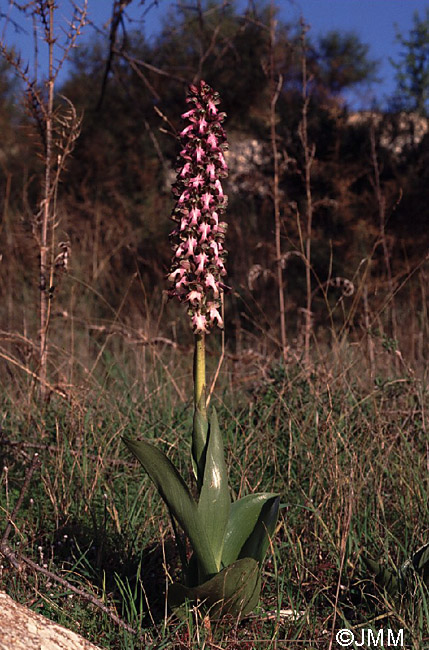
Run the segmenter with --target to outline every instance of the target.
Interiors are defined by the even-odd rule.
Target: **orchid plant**
[[[260,568],[278,519],[279,495],[271,493],[253,493],[231,503],[222,438],[215,409],[207,410],[206,395],[205,338],[215,327],[224,328],[220,310],[222,293],[226,288],[221,279],[226,275],[224,242],[227,225],[222,219],[227,205],[227,198],[223,192],[222,181],[228,172],[224,153],[227,147],[223,122],[226,114],[219,111],[219,95],[203,80],[197,85],[190,85],[187,98],[188,109],[181,117],[189,122],[180,134],[181,149],[178,160],[177,175],[173,190],[176,200],[172,215],[176,225],[171,235],[174,253],[168,278],[171,284],[169,294],[187,306],[194,335],[194,410],[191,457],[198,496],[196,500],[176,468],[165,454],[146,440],[123,439],[148,473],[168,508],[183,566],[183,583],[172,584],[169,589],[169,603],[176,610],[187,601],[202,603],[216,615],[248,613],[257,605],[261,589]],[[178,523],[192,548],[190,555],[177,529]]]

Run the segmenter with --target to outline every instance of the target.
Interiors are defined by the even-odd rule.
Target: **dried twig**
[[[100,96],[96,107],[96,111],[100,110],[103,102],[109,74],[111,70],[116,49],[117,34],[120,24],[125,29],[124,25],[123,14],[126,8],[131,1],[132,0],[114,0],[113,4],[112,17],[110,27],[109,42],[110,42],[108,58],[107,59],[101,87]]]
[[[315,146],[308,143],[308,128],[307,117],[310,98],[308,90],[308,85],[309,79],[307,71],[306,34],[308,27],[302,19],[301,24],[301,34],[302,54],[301,59],[302,81],[302,118],[298,129],[304,155],[304,173],[306,197],[306,224],[305,247],[306,299],[304,338],[304,347],[305,363],[308,368],[309,363],[310,347],[310,342],[312,327],[312,313],[311,309],[312,303],[311,274],[311,252],[312,230],[313,208],[311,184],[311,169],[314,161],[315,153]]]
[[[88,592],[73,585],[68,581],[43,567],[24,555],[17,556],[13,550],[7,544],[2,542],[0,545],[0,553],[9,561],[12,566],[21,571],[28,567],[41,574],[64,587],[75,594],[94,605],[109,616],[116,624],[125,629],[133,635],[137,635],[137,631],[125,622],[98,598]],[[139,635],[139,638],[145,638]]]
[[[270,133],[274,167],[273,186],[274,211],[275,229],[275,237],[277,277],[279,301],[280,321],[280,330],[283,358],[286,363],[287,357],[287,344],[285,314],[284,285],[283,282],[283,268],[280,261],[282,257],[281,252],[281,232],[280,209],[279,180],[279,158],[277,146],[276,119],[276,106],[283,84],[283,78],[280,74],[276,84],[274,80],[275,66],[274,58],[276,21],[274,19],[274,9],[272,4],[271,8],[270,27],[270,79],[271,85],[270,120]]]
[[[375,129],[374,122],[372,119],[370,130],[371,160],[374,175],[372,181],[378,208],[380,233],[381,241],[386,269],[390,296],[391,296],[391,319],[393,339],[398,340],[398,332],[396,310],[394,295],[395,295],[393,283],[391,266],[386,234],[386,199],[383,193],[380,180],[380,171],[376,148],[375,135]],[[399,371],[399,360],[396,356],[395,361],[396,370]]]

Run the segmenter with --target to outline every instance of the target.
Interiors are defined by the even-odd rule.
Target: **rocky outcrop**
[[[358,126],[363,124],[368,125],[372,122],[376,128],[380,129],[380,144],[385,148],[390,150],[396,155],[400,155],[405,149],[415,147],[420,143],[423,138],[429,131],[429,123],[428,119],[415,113],[410,113],[402,112],[395,114],[381,113],[374,111],[359,111],[361,112],[350,113],[347,120],[347,124],[353,126]]]
[[[17,603],[4,592],[0,592],[0,650],[101,650],[99,648],[75,633],[61,626]]]

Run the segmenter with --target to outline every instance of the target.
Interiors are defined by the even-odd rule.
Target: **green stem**
[[[195,334],[194,361],[194,410],[198,409],[203,417],[206,417],[206,402],[205,398],[206,380],[205,348],[205,333]]]

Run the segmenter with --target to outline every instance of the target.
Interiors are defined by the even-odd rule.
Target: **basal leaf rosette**
[[[220,279],[226,275],[225,264],[226,253],[224,243],[227,224],[221,220],[227,204],[227,198],[223,191],[221,180],[226,176],[228,171],[224,153],[227,147],[225,131],[222,125],[226,114],[218,111],[219,95],[206,82],[200,81],[198,85],[190,85],[186,101],[190,107],[182,116],[189,124],[180,132],[181,148],[177,163],[177,178],[172,189],[177,200],[171,216],[177,225],[171,234],[174,252],[169,278],[172,285],[169,291],[170,297],[177,297],[179,301],[187,303],[193,330],[196,334],[207,334],[213,326],[224,327],[220,311],[220,295],[225,286]]]

